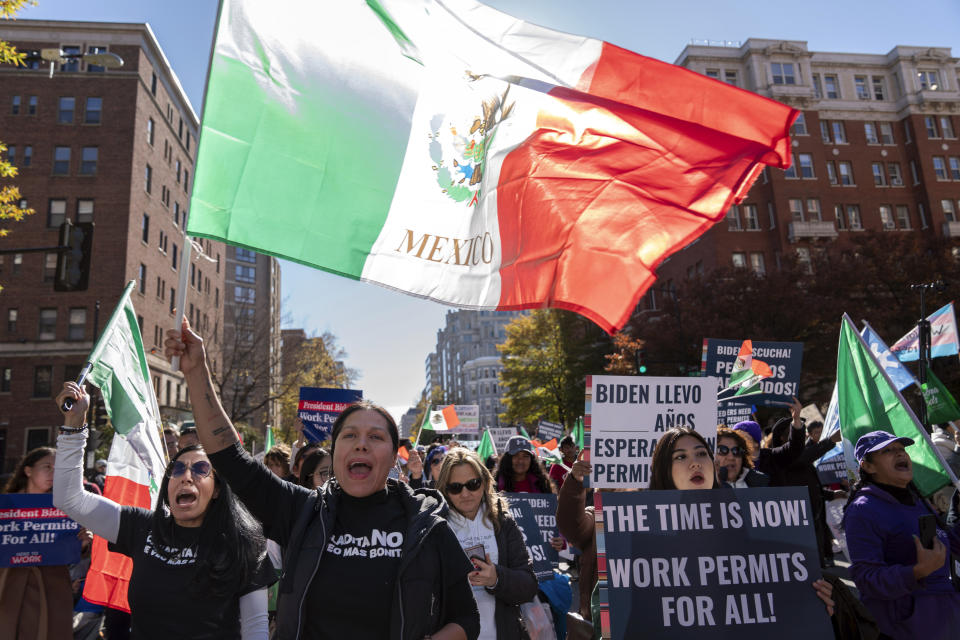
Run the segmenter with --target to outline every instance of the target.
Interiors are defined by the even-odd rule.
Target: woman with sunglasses
[[[753,444],[743,437],[742,432],[722,426],[717,428],[717,449],[714,457],[719,485],[731,488],[741,488],[769,486],[770,480],[768,475],[753,469]]]
[[[532,600],[537,593],[538,585],[521,531],[509,513],[508,505],[495,491],[491,475],[475,452],[458,447],[447,453],[437,478],[437,487],[452,508],[447,521],[476,569],[468,575],[480,615],[480,639],[519,640],[525,636],[521,622],[519,605]]]
[[[127,595],[131,609],[132,638],[167,638],[264,640],[268,637],[266,587],[277,579],[264,554],[265,544],[260,525],[234,497],[226,483],[219,481],[203,448],[194,444],[178,451],[168,465],[160,485],[156,508],[152,512],[141,508],[123,506],[82,489],[82,456],[88,433],[84,419],[90,398],[75,382],[66,382],[56,401],[59,408],[68,397],[75,403],[65,414],[57,443],[58,453],[54,472],[53,503],[75,521],[110,542],[110,549],[133,558],[133,567]]]

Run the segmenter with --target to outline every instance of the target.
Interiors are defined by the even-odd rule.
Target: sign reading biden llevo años
[[[591,376],[591,459],[592,467],[590,486],[597,488],[646,488],[650,481],[650,465],[652,454],[658,440],[663,433],[676,426],[691,427],[706,437],[711,446],[715,444],[717,419],[716,378],[609,376]]]

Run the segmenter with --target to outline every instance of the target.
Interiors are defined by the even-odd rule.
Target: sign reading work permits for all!
[[[74,564],[79,561],[81,544],[77,536],[80,526],[52,505],[52,494],[0,494],[0,567],[7,567]]]
[[[298,416],[304,423],[304,434],[307,440],[313,442],[325,442],[330,440],[333,424],[339,415],[349,404],[362,399],[362,390],[305,387],[301,387],[299,399]]]
[[[595,494],[601,635],[618,640],[637,637],[640,628],[644,639],[719,640],[729,638],[795,640],[832,637],[830,620],[823,602],[816,595],[812,582],[821,576],[813,520],[806,487],[780,487],[743,490],[650,491]]]
[[[591,465],[590,486],[596,488],[646,488],[650,481],[650,463],[656,443],[663,433],[674,427],[691,427],[703,435],[713,448],[716,438],[717,416],[717,378],[622,376],[591,376]]]

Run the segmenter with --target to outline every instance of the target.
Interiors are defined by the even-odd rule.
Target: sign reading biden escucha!
[[[620,640],[629,638],[694,640],[753,639],[801,640],[834,637],[825,605],[816,595],[812,582],[822,574],[806,487],[778,487],[741,490],[651,491],[594,494],[597,518],[598,565],[607,568],[599,584],[601,620],[608,609],[610,626],[603,629],[603,637]]]
[[[40,494],[0,494],[0,567],[67,565],[79,562],[81,546],[77,534],[81,526],[52,505],[52,493]]]
[[[591,397],[591,466],[590,486],[596,488],[646,488],[650,481],[650,463],[656,443],[663,433],[674,427],[691,427],[703,435],[713,447],[715,443],[717,422],[717,378],[622,376],[592,376]]]
[[[793,397],[799,397],[799,387],[802,370],[803,342],[766,342],[752,341],[753,349],[753,359],[769,364],[774,376],[760,381],[761,393],[743,397],[741,403],[747,405],[774,405],[785,403],[790,404]],[[703,375],[719,378],[718,390],[726,388],[743,340],[704,339],[704,352],[701,367]],[[736,401],[721,403],[721,408]]]
[[[304,435],[309,442],[325,442],[331,439],[332,427],[338,416],[349,404],[362,399],[362,390],[356,390],[325,388],[301,387],[300,392],[298,410],[298,417],[304,422]]]

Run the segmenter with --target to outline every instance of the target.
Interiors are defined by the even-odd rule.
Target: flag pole
[[[188,280],[188,272],[192,249],[192,243],[189,236],[185,234],[186,241],[181,254],[180,270],[176,303],[176,311],[175,330],[180,330],[183,322],[185,309]],[[179,356],[174,356],[171,360],[171,367],[172,371],[180,371],[180,360]]]

